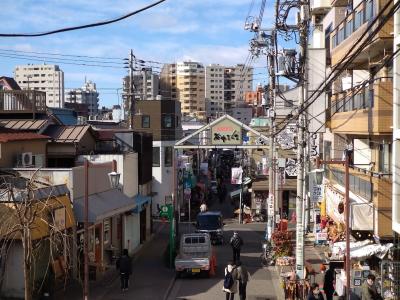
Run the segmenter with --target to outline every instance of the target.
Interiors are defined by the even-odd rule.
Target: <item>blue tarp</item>
[[[133,213],[140,213],[144,208],[145,204],[152,202],[151,201],[151,197],[148,196],[138,195],[134,197],[134,199],[136,206],[133,210]]]

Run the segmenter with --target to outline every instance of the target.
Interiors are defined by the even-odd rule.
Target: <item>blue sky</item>
[[[111,25],[35,38],[0,38],[0,75],[12,76],[14,66],[20,64],[45,62],[58,64],[65,72],[65,88],[81,87],[85,78],[95,81],[100,91],[101,105],[110,105],[118,103],[117,91],[106,88],[121,88],[121,78],[127,73],[118,60],[106,60],[118,63],[117,68],[69,65],[65,64],[66,60],[58,58],[53,62],[37,53],[35,58],[24,59],[9,56],[16,55],[36,55],[17,52],[6,52],[1,49],[10,49],[20,51],[44,52],[73,55],[83,55],[103,57],[126,58],[132,47],[136,58],[161,62],[171,62],[189,59],[202,62],[206,64],[213,63],[228,64],[244,63],[248,54],[249,42],[253,34],[244,30],[244,23],[250,7],[251,0],[168,0],[158,6],[133,17]],[[3,0],[0,15],[2,22],[1,33],[38,32],[99,21],[116,17],[145,6],[153,1],[149,0],[98,0],[94,1],[72,0]],[[254,70],[255,83],[266,82],[266,68]],[[273,11],[267,6],[264,17],[264,25],[270,28]],[[255,66],[265,66],[265,56],[255,61]],[[251,14],[258,14],[260,1],[256,1]]]

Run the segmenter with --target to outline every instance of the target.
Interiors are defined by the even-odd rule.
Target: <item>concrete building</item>
[[[177,63],[164,65],[161,74],[161,94],[163,99],[177,100],[181,102],[182,112],[183,115],[197,117],[200,119],[205,119],[206,115],[205,94],[205,73],[203,65],[197,62],[179,62]]]
[[[96,116],[99,112],[98,106],[99,102],[99,94],[97,91],[95,82],[90,81],[86,81],[82,88],[67,90],[66,97],[65,101],[69,103],[86,104],[88,108],[88,112],[89,116]]]
[[[218,118],[224,114],[224,91],[225,93],[224,84],[224,73],[225,67],[221,65],[217,64],[212,64],[206,67],[205,80],[205,98],[208,118]]]
[[[246,69],[244,65],[228,66],[224,66],[217,64],[212,64],[206,67],[205,92],[207,113],[207,117],[213,119],[222,115],[232,108],[244,104],[246,93],[252,91],[253,77],[253,69],[250,67]]]
[[[134,92],[134,96],[135,100],[150,100],[155,99],[159,95],[160,87],[159,88],[160,82],[159,75],[154,73],[151,68],[144,68],[143,70],[134,72],[133,77]],[[123,96],[124,100],[129,99],[128,95],[130,91],[130,79],[128,75],[123,78]],[[127,111],[127,106],[125,108]]]
[[[391,156],[392,150],[393,72],[391,66],[383,66],[382,62],[393,50],[393,18],[390,18],[373,38],[369,45],[363,47],[346,66],[344,70],[332,84],[329,92],[325,96],[329,105],[322,125],[326,124],[325,132],[323,136],[323,156],[325,160],[349,157],[351,166],[350,171],[350,184],[351,226],[352,231],[368,231],[378,240],[387,240],[392,238],[392,203],[391,199],[392,181],[397,182],[391,175],[396,172],[392,167]],[[327,75],[332,68],[343,69],[345,58],[357,48],[354,44],[361,36],[370,36],[370,24],[388,1],[356,1],[349,6],[344,0],[314,2],[311,11],[315,27],[311,45],[316,49],[309,49],[308,70],[315,70],[321,62],[325,63]],[[326,214],[336,221],[343,224],[343,217],[337,213],[337,205],[344,200],[345,182],[344,167],[340,165],[331,165],[327,171],[325,188]],[[310,91],[315,90],[320,81],[310,78]],[[318,104],[314,111],[309,111],[313,116],[318,116]],[[309,125],[310,132],[316,132],[319,126],[314,128]],[[319,55],[313,55],[311,51],[318,51]],[[321,59],[325,53],[327,59]],[[325,103],[325,97],[323,97],[321,103]]]
[[[29,65],[20,65],[15,67],[14,73],[14,77],[18,84],[22,89],[46,92],[46,105],[49,107],[57,107],[61,108],[64,107],[64,72],[56,65],[39,64],[35,65],[27,64]]]
[[[242,64],[238,64],[235,66],[225,67],[224,72],[224,109],[227,110],[239,104],[243,104],[245,100],[245,96],[246,92],[252,91],[253,87],[253,67],[247,67]]]
[[[173,147],[176,141],[182,137],[181,114],[181,103],[178,101],[164,100],[155,100],[151,101],[138,101],[136,104],[137,110],[142,113],[136,114],[134,118],[134,126],[135,132],[151,133],[153,137],[153,152],[152,167],[153,181],[152,185],[153,197],[153,205],[152,209],[155,216],[158,212],[158,207],[165,204],[166,199],[173,193],[173,158],[174,152]]]

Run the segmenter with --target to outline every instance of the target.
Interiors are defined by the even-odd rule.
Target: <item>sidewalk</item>
[[[117,270],[110,270],[100,282],[90,282],[90,287],[89,294],[91,300],[103,300],[110,299],[114,300],[131,299],[162,299],[174,277],[174,270],[166,268],[164,264],[163,254],[168,242],[168,223],[155,223],[155,233],[152,239],[144,245],[135,256],[132,266],[133,274],[130,279],[130,286],[129,291],[123,292],[120,289],[119,275]],[[66,292],[61,291],[56,294],[55,299],[60,300],[78,299],[82,298],[82,285],[74,285],[68,287]]]

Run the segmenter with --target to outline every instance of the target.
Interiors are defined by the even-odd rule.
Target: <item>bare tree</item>
[[[34,192],[37,188],[35,181],[36,172],[27,182],[25,189],[17,189],[11,181],[3,178],[3,182],[0,187],[0,270],[2,265],[4,269],[9,252],[15,241],[21,240],[23,251],[24,283],[24,294],[26,300],[31,300],[35,290],[41,290],[51,265],[55,257],[60,251],[68,251],[69,247],[66,247],[69,241],[69,236],[66,230],[59,228],[56,224],[53,213],[55,208],[59,207],[63,203],[58,203],[56,198],[49,193],[44,199],[36,199]],[[47,262],[46,273],[39,283],[36,280],[36,258],[43,252],[43,247],[49,247],[50,254]],[[45,236],[35,239],[32,234],[43,231],[43,227],[49,233]],[[2,283],[0,275],[0,288]]]

